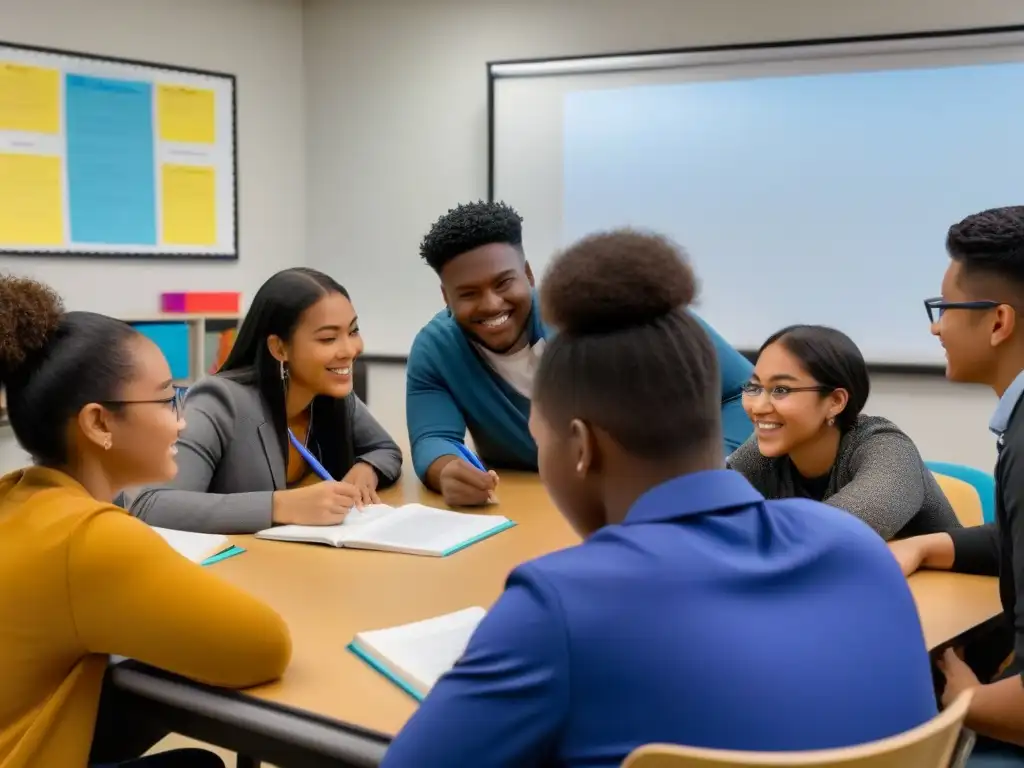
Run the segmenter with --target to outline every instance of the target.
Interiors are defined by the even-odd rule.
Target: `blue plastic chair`
[[[926,461],[926,466],[933,472],[946,475],[963,481],[975,488],[981,502],[984,523],[990,523],[995,521],[995,484],[994,477],[988,473],[973,467],[952,463],[932,461]]]

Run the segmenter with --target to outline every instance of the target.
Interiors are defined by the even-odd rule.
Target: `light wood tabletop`
[[[282,681],[247,691],[247,695],[316,714],[388,736],[394,735],[414,711],[415,702],[345,648],[357,632],[408,623],[475,605],[489,607],[501,593],[508,573],[522,562],[580,541],[552,504],[535,475],[504,474],[498,490],[499,504],[477,511],[505,515],[518,525],[444,559],[261,540],[250,537],[231,537],[248,552],[213,566],[218,574],[270,603],[285,619],[291,628],[294,646],[293,661]],[[921,616],[928,648],[941,646],[988,620],[1000,611],[995,579],[940,573],[915,574],[910,581]],[[393,505],[415,501],[444,507],[439,497],[427,492],[413,476],[382,494],[382,500]]]

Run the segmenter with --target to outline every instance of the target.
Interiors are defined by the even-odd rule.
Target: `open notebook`
[[[487,612],[482,608],[473,607],[426,620],[381,630],[359,632],[347,648],[353,652],[394,683],[418,700],[422,700],[441,676],[452,668],[463,654],[474,631]]]
[[[256,533],[257,538],[285,541],[326,544],[331,546],[386,551],[428,556],[445,557],[474,543],[513,526],[513,522],[503,516],[458,513],[417,504],[410,504],[395,508],[387,505],[378,504],[351,511],[343,523],[333,526],[307,526],[289,525],[272,528]]]
[[[203,565],[209,565],[242,553],[244,549],[232,545],[224,535],[189,532],[151,526],[171,547],[190,560]]]

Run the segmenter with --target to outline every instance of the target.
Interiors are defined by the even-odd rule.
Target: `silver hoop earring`
[[[287,366],[285,361],[280,361],[280,377],[283,382],[287,381],[289,375]]]

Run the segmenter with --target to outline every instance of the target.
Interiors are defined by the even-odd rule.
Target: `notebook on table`
[[[451,669],[463,654],[474,631],[487,612],[482,607],[473,607],[426,620],[385,629],[359,632],[347,648],[416,699],[422,700],[441,676]]]
[[[385,551],[425,556],[444,557],[516,525],[504,516],[458,513],[417,504],[410,504],[398,507],[379,504],[366,506],[361,510],[353,509],[342,523],[334,526],[310,526],[288,525],[267,529],[256,534],[257,538],[284,541],[322,544],[339,547]]]
[[[170,546],[186,558],[202,565],[209,565],[245,552],[243,548],[232,545],[226,536],[218,534],[197,533],[163,528],[151,526]]]

